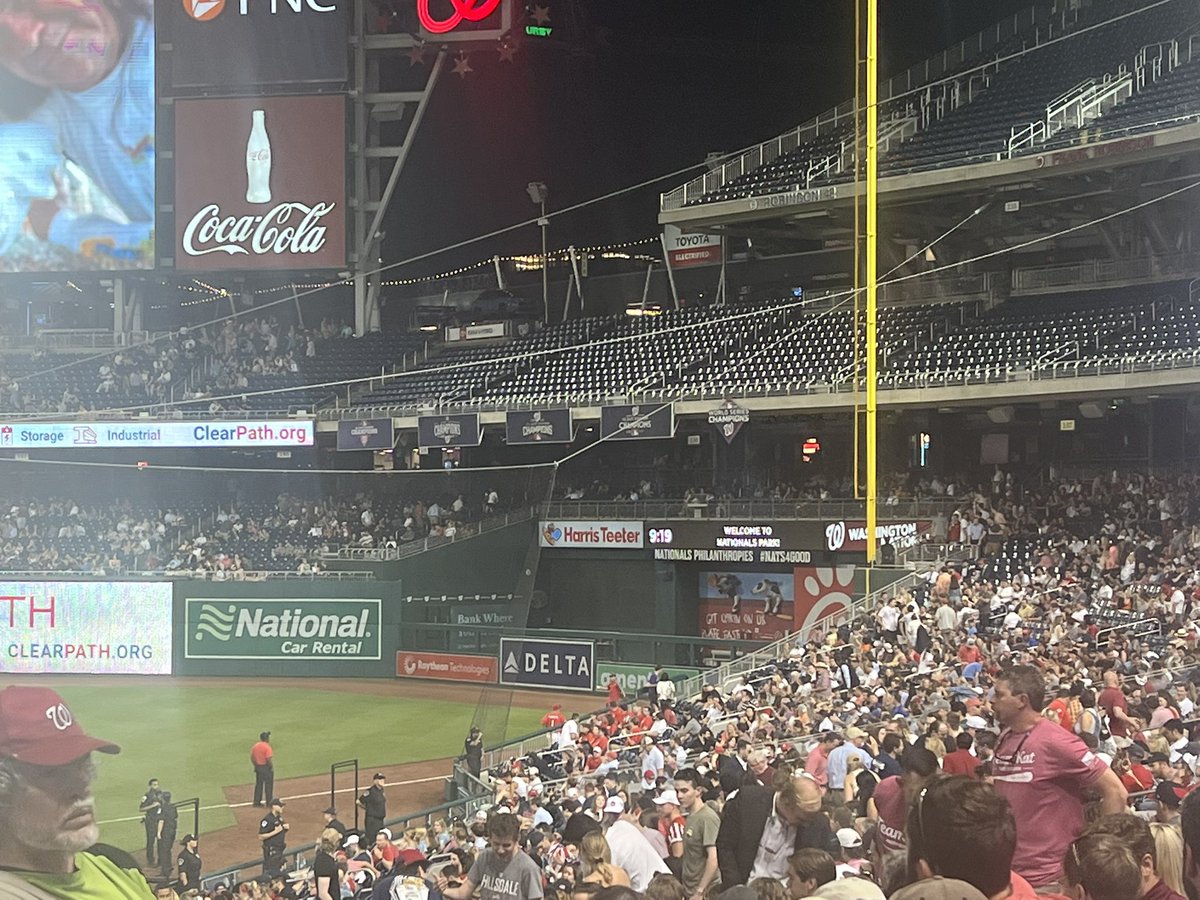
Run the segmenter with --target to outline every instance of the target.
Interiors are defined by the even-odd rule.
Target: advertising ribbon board
[[[595,653],[593,641],[534,640],[502,638],[500,645],[500,683],[513,686],[544,687],[592,692],[594,686]]]
[[[289,447],[312,446],[315,437],[312,420],[257,421],[239,422],[232,420],[213,421],[131,422],[0,423],[0,449],[32,450],[36,449],[123,448],[138,449],[169,448],[218,448]]]
[[[4,641],[0,643],[0,672],[37,674],[50,673],[168,675],[172,673],[172,584],[152,582],[0,582],[0,624],[4,629]]]
[[[418,446],[422,448],[436,448],[478,446],[483,438],[479,415],[475,412],[470,414],[454,414],[418,417]]]
[[[601,408],[601,438],[605,440],[632,440],[669,438],[675,436],[674,403],[664,402],[655,402],[651,404],[607,406]]]
[[[184,656],[188,659],[263,660],[381,660],[381,599],[268,599],[186,598]]]
[[[338,422],[337,451],[384,450],[392,449],[394,441],[393,423],[389,417],[382,419],[354,420],[343,420]]]
[[[518,444],[553,443],[570,443],[572,439],[572,418],[570,409],[547,409],[545,410],[510,411],[506,415],[506,442],[511,445]]]
[[[822,538],[819,523],[800,521],[748,521],[736,522],[705,520],[701,521],[665,520],[646,523],[646,538],[656,560],[682,562],[808,565],[813,561],[813,553],[822,553]]]

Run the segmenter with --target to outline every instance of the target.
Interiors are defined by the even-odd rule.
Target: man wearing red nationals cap
[[[96,772],[92,752],[116,754],[120,747],[86,734],[65,702],[55,691],[45,688],[13,686],[0,690],[0,897],[16,900],[46,900],[53,897],[74,900],[147,900],[155,895],[129,855],[97,844],[99,834],[91,788]]]

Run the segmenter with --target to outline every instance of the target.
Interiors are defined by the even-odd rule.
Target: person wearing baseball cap
[[[85,896],[146,899],[155,895],[129,854],[97,844],[99,833],[91,787],[96,774],[92,753],[118,754],[119,746],[87,734],[64,699],[50,688],[11,686],[0,691],[0,897],[39,900]]]
[[[336,808],[331,806],[325,809],[322,814],[326,828],[332,828],[339,832],[343,837],[349,832],[347,826],[338,819]]]
[[[364,823],[364,841],[370,843],[374,841],[376,832],[382,828],[387,815],[387,800],[384,790],[386,779],[384,773],[376,772],[373,776],[371,786],[368,791],[358,797],[357,804],[364,809],[365,816]]]
[[[284,821],[283,814],[284,801],[279,798],[271,798],[270,803],[270,810],[260,822],[257,838],[261,841],[264,874],[269,876],[278,874],[283,871],[287,835],[290,825]]]
[[[202,861],[197,851],[198,847],[197,835],[188,833],[181,841],[182,848],[179,853],[176,861],[178,869],[181,893],[187,890],[199,887]]]

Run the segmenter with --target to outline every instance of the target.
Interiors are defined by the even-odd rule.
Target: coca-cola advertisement
[[[320,269],[344,266],[346,258],[345,99],[338,95],[179,100],[176,104],[176,230],[175,267],[182,270]]]

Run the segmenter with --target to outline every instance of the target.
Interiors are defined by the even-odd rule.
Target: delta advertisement
[[[119,448],[138,449],[178,448],[255,448],[313,446],[314,426],[312,421],[280,421],[138,422],[0,423],[0,449],[26,450],[37,449]]]
[[[178,100],[175,104],[175,268],[193,271],[337,268],[346,261],[345,98],[333,95]]]
[[[0,582],[0,672],[31,674],[108,674],[169,675],[172,671],[172,584],[153,582]]]
[[[185,599],[185,623],[184,658],[196,660],[312,660],[325,662],[341,660],[381,660],[381,599],[281,599],[191,598]]]
[[[772,641],[785,636],[793,629],[795,601],[793,579],[788,574],[745,571],[716,570],[699,572],[699,636],[731,640]]]
[[[0,18],[0,198],[0,272],[105,271],[148,269],[154,266],[155,161],[155,25],[152,2],[6,3]]]

